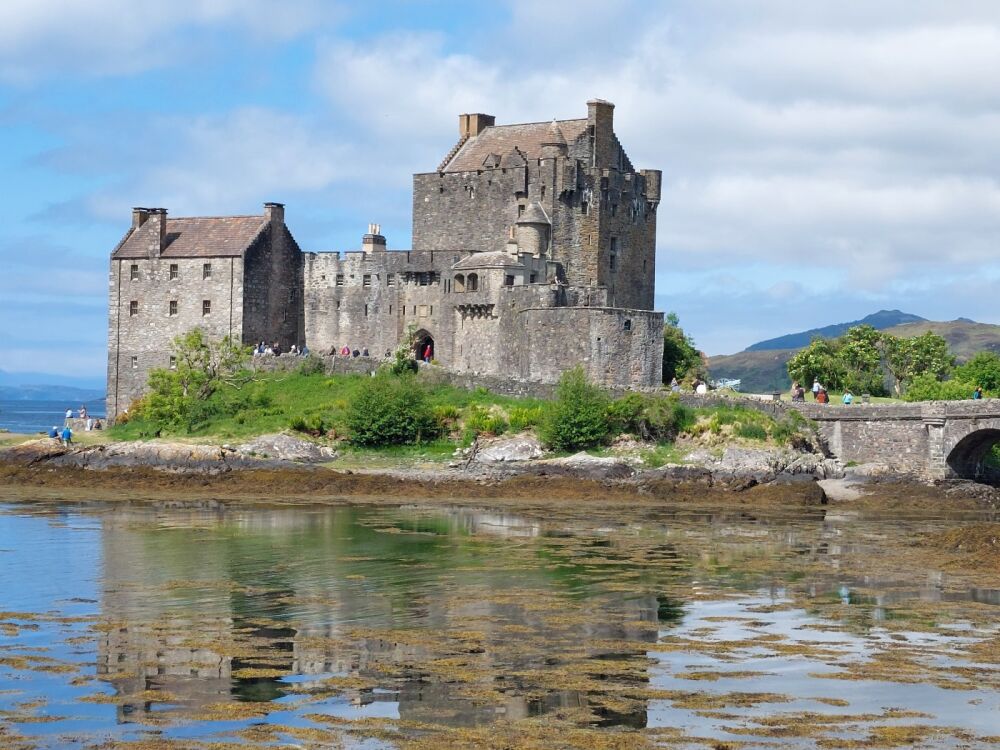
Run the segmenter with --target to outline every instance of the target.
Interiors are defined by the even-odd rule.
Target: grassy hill
[[[924,318],[897,310],[881,310],[859,320],[831,325],[786,335],[755,343],[746,348],[747,352],[755,351],[794,350],[806,347],[815,338],[836,338],[842,335],[850,328],[860,325],[870,325],[878,330],[884,330],[904,324],[928,322]]]
[[[801,347],[776,350],[749,350],[735,354],[710,357],[708,363],[712,379],[729,378],[742,379],[741,389],[745,392],[763,393],[790,388],[790,383],[785,364]],[[908,338],[930,331],[942,336],[948,343],[950,350],[961,363],[980,351],[991,351],[1000,353],[1000,325],[987,324],[961,319],[947,322],[923,321],[907,323],[887,328],[886,332],[898,337]]]

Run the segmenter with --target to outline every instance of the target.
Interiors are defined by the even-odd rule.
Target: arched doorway
[[[432,361],[435,357],[435,349],[434,340],[430,333],[425,330],[421,329],[414,334],[413,341],[413,349],[415,358],[419,361]]]
[[[956,444],[947,457],[947,464],[952,474],[957,477],[996,485],[1000,485],[1000,462],[994,456],[993,447],[1000,442],[1000,429],[982,429],[967,435]]]

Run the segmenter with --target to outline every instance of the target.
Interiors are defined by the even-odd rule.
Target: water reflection
[[[790,707],[816,711],[816,700],[844,695],[843,684],[822,675],[867,659],[875,663],[893,642],[884,629],[900,618],[934,631],[923,604],[1000,604],[999,590],[958,586],[939,570],[914,571],[908,579],[856,568],[888,531],[849,517],[830,520],[811,508],[795,518],[673,512],[591,519],[564,512],[542,519],[491,510],[399,508],[169,509],[118,505],[83,513],[12,506],[0,510],[0,580],[5,596],[0,664],[0,727],[56,748],[115,728],[121,738],[143,737],[154,730],[169,738],[211,739],[270,726],[276,733],[336,721],[383,720],[404,735],[424,727],[481,728],[543,716],[568,726],[638,732],[670,726],[705,737],[736,740],[731,719],[720,718],[728,692],[796,693]],[[935,700],[962,716],[960,704],[932,686],[891,689],[893,704],[933,713]],[[931,639],[901,629],[894,636],[952,658],[968,634]],[[19,659],[39,646],[65,670],[47,671]],[[852,699],[822,704],[824,711],[871,712],[882,707]],[[995,720],[998,694],[991,676],[976,694]],[[943,685],[953,664],[945,659],[926,673]],[[751,707],[734,712],[744,723],[774,709]],[[879,685],[893,684],[896,674],[887,668],[875,675]],[[708,709],[691,698],[709,696]]]

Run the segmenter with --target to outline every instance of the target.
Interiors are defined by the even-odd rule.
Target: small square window
[[[363,277],[363,287],[370,287],[371,285],[371,274],[364,274]]]
[[[179,269],[178,264],[170,264],[169,269],[169,279],[174,280],[178,279],[179,275]]]
[[[135,281],[139,280],[139,268],[138,264],[132,264],[130,268],[130,280]]]
[[[174,370],[178,369],[177,368],[177,360],[176,356],[170,356],[169,361],[169,369]]]
[[[531,273],[529,279],[532,284],[536,283],[537,278],[537,274],[535,273]]]
[[[212,267],[211,263],[204,263],[203,266],[203,279],[212,279]]]
[[[202,311],[203,317],[211,314],[211,300],[203,300]]]
[[[344,274],[336,274],[335,283],[336,286],[343,286],[344,284]]]
[[[178,313],[178,304],[177,300],[169,300],[168,314],[171,316],[176,316]]]
[[[632,329],[632,322],[630,319],[626,319],[623,324],[623,330],[627,332],[631,331]]]
[[[137,316],[139,308],[139,304],[137,300],[132,300],[129,304],[129,312],[130,316]]]
[[[130,361],[131,369],[135,370],[138,369],[138,357],[134,355],[130,357]]]
[[[387,273],[386,280],[387,286],[394,286],[395,282],[395,273]]]
[[[514,286],[515,278],[513,275],[505,275],[505,286],[511,287]]]

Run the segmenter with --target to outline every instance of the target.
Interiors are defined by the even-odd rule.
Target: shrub
[[[610,427],[608,416],[608,398],[600,388],[589,383],[582,368],[578,366],[565,372],[560,379],[555,400],[549,404],[541,429],[543,443],[557,450],[577,450],[592,447],[606,440]]]
[[[509,425],[502,415],[492,412],[483,406],[471,405],[468,410],[464,420],[466,429],[478,434],[486,434],[498,436],[504,433]]]
[[[753,423],[740,423],[736,429],[736,433],[739,437],[754,440],[766,441],[768,436],[767,430],[761,425]]]
[[[351,433],[353,443],[364,446],[380,446],[406,444],[425,441],[437,436],[439,429],[424,391],[412,376],[396,377],[380,374],[361,383],[354,398],[348,405],[345,422]]]
[[[643,437],[661,442],[672,441],[679,433],[689,429],[696,419],[693,410],[681,403],[679,398],[675,393],[665,397],[656,397],[648,399],[641,415],[644,433]]]
[[[630,393],[608,404],[607,416],[610,431],[617,434],[625,432],[631,433],[641,437],[646,437],[643,433],[641,418],[646,405],[646,399],[639,393]]]
[[[289,427],[294,431],[301,432],[316,436],[322,435],[328,431],[329,427],[321,415],[311,415],[294,417],[290,420]]]
[[[903,399],[909,401],[944,400],[959,400],[971,398],[976,385],[971,383],[956,379],[944,381],[938,381],[936,376],[932,373],[926,373],[916,376],[910,381]]]

